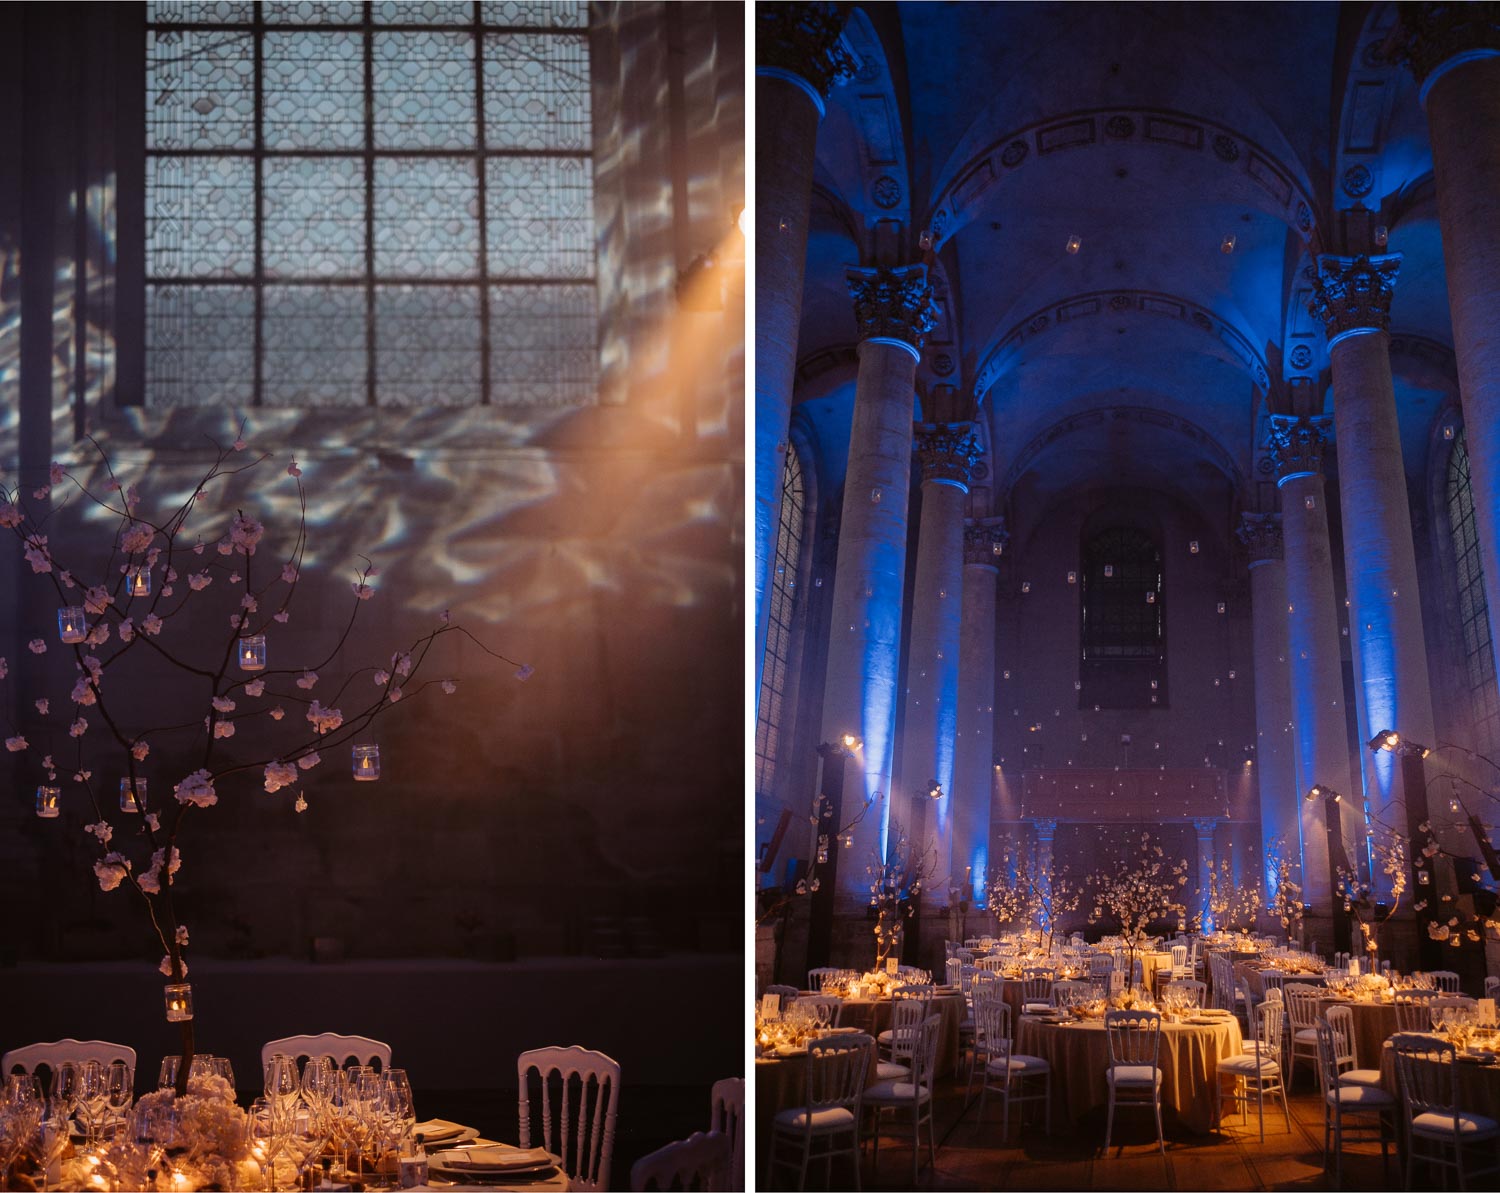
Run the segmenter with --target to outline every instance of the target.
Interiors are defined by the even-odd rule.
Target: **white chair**
[[[1230,1095],[1243,1109],[1247,1122],[1249,1101],[1253,1095],[1257,1107],[1260,1142],[1264,1142],[1264,1101],[1269,1094],[1279,1096],[1282,1101],[1286,1128],[1290,1132],[1290,1119],[1280,1061],[1281,1049],[1283,1006],[1275,1000],[1266,1000],[1254,1009],[1250,1014],[1251,1037],[1248,1048],[1240,1054],[1220,1060],[1215,1068],[1218,1074],[1232,1076],[1235,1080],[1234,1092]]]
[[[1500,977],[1488,976],[1484,980],[1484,998],[1500,998]]]
[[[927,1123],[929,1140],[929,1164],[935,1166],[935,1135],[932,1119],[932,1088],[936,1067],[936,1055],[941,1016],[931,1015],[923,1023],[918,1045],[913,1053],[911,1075],[907,1080],[877,1081],[864,1091],[863,1104],[874,1111],[872,1138],[872,1174],[878,1174],[878,1151],[882,1112],[889,1109],[895,1116],[906,1110],[912,1116],[913,1184],[917,1180],[920,1167],[920,1130],[923,1123]]]
[[[1291,1049],[1288,1065],[1288,1081],[1294,1080],[1298,1059],[1308,1060],[1321,1084],[1321,1071],[1318,1067],[1316,1024],[1319,1020],[1319,1000],[1326,995],[1322,989],[1305,983],[1294,983],[1282,986],[1286,1006]]]
[[[955,956],[945,960],[945,983],[952,987],[959,987],[961,980],[961,973],[964,966],[962,960]]]
[[[1105,1015],[1105,1027],[1109,1043],[1110,1066],[1106,1074],[1108,1090],[1108,1112],[1104,1153],[1108,1158],[1115,1107],[1150,1108],[1154,1112],[1159,1148],[1165,1154],[1161,1115],[1161,1091],[1162,1075],[1158,1065],[1161,1016],[1155,1012],[1137,1011],[1108,1011]]]
[[[324,1033],[315,1035],[300,1035],[274,1040],[263,1045],[261,1052],[262,1070],[274,1055],[283,1054],[298,1060],[324,1056],[331,1057],[339,1067],[344,1067],[352,1060],[361,1065],[373,1066],[378,1059],[382,1071],[390,1068],[392,1050],[388,1044],[364,1036]]]
[[[908,1080],[912,1071],[912,1057],[920,1043],[921,1029],[927,1017],[930,1004],[920,999],[904,999],[892,1002],[892,1027],[879,1034],[878,1045],[886,1050],[887,1059],[877,1061],[877,1080]]]
[[[989,956],[975,959],[974,968],[984,972],[1001,973],[1008,963],[1008,959],[1000,956]]]
[[[1194,1005],[1201,1009],[1205,1007],[1207,1000],[1207,986],[1204,982],[1191,978],[1173,979],[1164,987],[1163,994],[1176,990],[1192,996],[1194,1001]]]
[[[1438,970],[1440,971],[1428,971],[1426,976],[1434,982],[1435,989],[1442,993],[1449,994],[1456,994],[1460,993],[1459,976],[1455,971]]]
[[[772,984],[764,988],[761,995],[775,995],[780,999],[779,1006],[784,1009],[790,1005],[802,992],[795,987],[785,984]]]
[[[996,997],[975,1006],[980,1037],[985,1041],[985,1066],[980,1105],[980,1118],[982,1122],[988,1093],[993,1091],[1004,1100],[1002,1123],[1002,1146],[1008,1139],[1009,1110],[1012,1102],[1041,1101],[1045,1107],[1046,1129],[1050,1134],[1050,1064],[1043,1058],[1014,1052],[1011,1031],[1011,1011],[1002,998]],[[1041,1078],[1041,1091],[1025,1092],[1025,1082]]]
[[[1341,1180],[1341,1158],[1345,1137],[1367,1139],[1369,1134],[1354,1136],[1352,1132],[1376,1131],[1380,1141],[1383,1169],[1388,1163],[1386,1119],[1392,1120],[1397,1108],[1395,1099],[1378,1085],[1341,1084],[1338,1077],[1334,1031],[1327,1020],[1319,1020],[1314,1029],[1324,1110],[1325,1125],[1323,1144],[1324,1171],[1328,1169],[1330,1140],[1332,1144],[1334,1186],[1339,1187]],[[1345,1125],[1345,1118],[1355,1119],[1351,1125]],[[1372,1127],[1367,1121],[1373,1114],[1375,1121]]]
[[[730,1178],[729,1189],[745,1189],[745,1161],[744,1114],[745,1080],[741,1078],[727,1078],[716,1081],[711,1091],[711,1112],[710,1131],[726,1137],[730,1142],[731,1153],[729,1174]]]
[[[1170,947],[1171,963],[1170,976],[1171,980],[1179,980],[1193,978],[1193,972],[1189,965],[1189,950],[1186,944],[1175,944]]]
[[[840,971],[837,967],[816,967],[808,971],[807,980],[807,989],[814,992],[821,992],[824,978],[838,975]]]
[[[896,987],[891,991],[892,1009],[892,1027],[879,1033],[877,1040],[878,1047],[889,1055],[895,1040],[896,1013],[903,1003],[916,1004],[919,1009],[915,1010],[907,1009],[907,1014],[915,1019],[908,1019],[908,1023],[914,1022],[919,1025],[931,1012],[931,1006],[935,990],[931,985],[905,985]],[[895,1056],[890,1056],[890,1060],[895,1060]]]
[[[574,1191],[608,1190],[617,1114],[621,1070],[619,1064],[601,1052],[574,1046],[541,1048],[521,1053],[518,1059],[518,1109],[520,1148],[532,1147],[531,1077],[534,1072],[539,1080],[542,1126],[538,1145],[561,1159]],[[553,1112],[554,1098],[560,1110],[555,1122]]]
[[[1458,1109],[1456,1049],[1451,1043],[1430,1035],[1398,1033],[1390,1038],[1405,1107],[1403,1124],[1407,1141],[1405,1187],[1410,1188],[1419,1142],[1424,1146],[1424,1159],[1456,1170],[1459,1189],[1465,1189],[1465,1179],[1496,1172],[1494,1141],[1500,1137],[1500,1122],[1478,1114]],[[1480,1150],[1492,1162],[1485,1168],[1465,1172],[1464,1148],[1477,1144],[1488,1144]],[[1453,1158],[1449,1160],[1445,1154],[1451,1150]]]
[[[1023,1013],[1038,1011],[1044,1012],[1051,1009],[1051,993],[1053,978],[1046,974],[1034,976],[1029,975],[1020,980],[1021,1000]]]
[[[57,1041],[32,1044],[5,1052],[0,1060],[0,1076],[8,1076],[18,1070],[32,1076],[39,1065],[54,1070],[62,1063],[96,1061],[105,1066],[118,1061],[125,1061],[134,1072],[137,1052],[131,1047],[100,1040],[80,1040],[68,1038]]]
[[[1354,1048],[1353,1012],[1348,1006],[1335,1005],[1327,1008],[1324,1017],[1332,1032],[1334,1066],[1339,1084],[1378,1087],[1382,1086],[1381,1075],[1378,1069],[1358,1069]]]
[[[1431,1030],[1432,1023],[1428,1004],[1438,995],[1433,991],[1407,990],[1398,992],[1394,999],[1394,1008],[1397,1028],[1397,1032],[1426,1032]]]
[[[782,1109],[773,1118],[768,1173],[772,1185],[778,1165],[798,1169],[797,1189],[805,1188],[808,1166],[813,1159],[826,1161],[826,1185],[832,1189],[831,1169],[834,1156],[851,1156],[854,1188],[859,1190],[859,1118],[873,1038],[861,1033],[813,1040],[809,1045],[806,1104]],[[787,1144],[794,1150],[792,1159],[781,1158]]]
[[[830,1025],[835,1025],[844,1005],[843,1000],[831,995],[803,995],[795,999],[791,1005],[811,1009],[822,1008],[826,1014],[825,1022]],[[786,1010],[788,1004],[783,1004],[782,1009]]]
[[[1472,1011],[1477,1009],[1477,1000],[1461,995],[1440,994],[1428,1001],[1428,1011],[1431,1022],[1434,1027],[1446,1011],[1456,1009],[1466,1011]]]
[[[728,1184],[730,1142],[725,1136],[712,1132],[696,1132],[684,1140],[673,1142],[639,1159],[631,1168],[630,1187],[632,1193],[643,1193],[648,1190],[687,1190],[719,1191],[743,1186]]]

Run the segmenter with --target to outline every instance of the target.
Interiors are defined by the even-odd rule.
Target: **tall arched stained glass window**
[[[1500,747],[1500,704],[1487,611],[1487,602],[1475,522],[1468,456],[1464,432],[1459,430],[1447,469],[1446,499],[1455,561],[1466,678],[1475,726],[1476,746],[1492,758]]]
[[[147,5],[146,344],[147,402],[158,407],[226,403],[303,406],[525,404],[568,405],[595,401],[598,371],[588,9],[580,0],[329,0],[317,3],[288,0],[155,0]]]
[[[769,593],[769,618],[757,712],[756,751],[756,796],[769,794],[774,780],[782,729],[792,711],[786,707],[793,651],[793,625],[797,604],[797,585],[801,560],[805,507],[805,490],[801,463],[796,451],[786,450],[775,558]]]
[[[1148,533],[1134,528],[1116,527],[1091,537],[1084,546],[1082,648],[1084,661],[1127,660],[1161,661],[1163,648],[1162,556]]]

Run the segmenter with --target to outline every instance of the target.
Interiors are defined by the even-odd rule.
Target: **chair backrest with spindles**
[[[134,1070],[136,1062],[136,1051],[131,1047],[100,1040],[80,1040],[69,1038],[56,1041],[32,1044],[5,1052],[0,1060],[1,1076],[8,1076],[18,1069],[28,1074],[34,1074],[39,1065],[54,1070],[64,1062],[79,1063],[94,1060],[106,1066],[116,1061],[124,1061]]]
[[[519,1096],[518,1109],[520,1148],[533,1147],[531,1094],[533,1075],[539,1081],[542,1125],[539,1146],[561,1158],[574,1190],[593,1191],[608,1189],[617,1114],[621,1071],[619,1064],[601,1052],[572,1046],[540,1048],[522,1053],[518,1059]]]
[[[372,1066],[378,1061],[382,1071],[390,1068],[392,1051],[390,1045],[367,1037],[334,1033],[287,1037],[267,1042],[261,1049],[262,1069],[274,1055],[283,1054],[298,1060],[314,1057],[330,1056],[339,1067],[345,1067],[352,1059],[361,1065]]]
[[[806,1096],[809,1113],[834,1107],[844,1107],[858,1116],[859,1105],[868,1074],[868,1050],[874,1046],[874,1040],[863,1032],[846,1035],[827,1037],[810,1041]]]
[[[725,1078],[715,1082],[711,1092],[711,1114],[710,1131],[726,1137],[730,1142],[731,1160],[729,1189],[745,1188],[744,1176],[745,1168],[744,1113],[745,1083],[744,1078]]]
[[[825,978],[837,976],[840,972],[836,967],[819,967],[808,970],[807,987],[810,991],[819,992],[823,989],[823,982]]]
[[[1354,1044],[1353,1012],[1350,1007],[1343,1005],[1332,1005],[1326,1009],[1324,1016],[1330,1030],[1333,1060],[1336,1071],[1355,1067],[1356,1063]]]
[[[1398,1032],[1425,1032],[1431,1030],[1431,1020],[1429,1004],[1437,995],[1432,991],[1407,990],[1397,992],[1393,1001]]]
[[[1440,971],[1428,971],[1426,976],[1433,980],[1436,987],[1441,993],[1456,994],[1460,991],[1459,976],[1455,971],[1438,970]]]
[[[1111,1066],[1136,1065],[1157,1066],[1159,1054],[1161,1015],[1155,1012],[1131,1010],[1105,1012],[1105,1025],[1109,1046]]]
[[[1403,1100],[1408,1114],[1413,1117],[1430,1113],[1452,1118],[1454,1137],[1458,1139],[1456,1071],[1456,1049],[1452,1043],[1431,1035],[1399,1032],[1390,1038]]]
[[[1197,1007],[1204,1008],[1207,996],[1207,984],[1195,979],[1175,979],[1164,986],[1164,994],[1169,993],[1175,990],[1192,996]]]
[[[1320,999],[1327,996],[1320,988],[1303,983],[1293,983],[1282,987],[1287,1013],[1293,1031],[1299,1031],[1314,1027],[1319,1018],[1318,1008]]]
[[[715,1132],[696,1132],[686,1139],[670,1143],[635,1162],[631,1169],[630,1186],[632,1193],[645,1193],[650,1190],[713,1191],[741,1187],[730,1183],[729,1172],[732,1142],[724,1136]]]

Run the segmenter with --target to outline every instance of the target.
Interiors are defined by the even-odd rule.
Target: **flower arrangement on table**
[[[33,765],[39,777],[35,811],[46,820],[60,817],[63,783],[87,803],[98,854],[92,869],[102,891],[129,889],[137,898],[161,947],[167,1020],[179,1023],[182,1059],[174,1093],[188,1102],[210,1096],[190,1091],[194,1012],[185,956],[190,935],[173,902],[184,864],[184,831],[223,798],[239,797],[258,787],[301,813],[308,805],[301,783],[332,749],[350,746],[353,781],[379,778],[378,748],[362,738],[379,716],[431,689],[454,694],[456,680],[420,677],[435,642],[457,633],[526,679],[532,670],[490,650],[443,614],[438,624],[390,656],[345,676],[337,686],[319,677],[350,646],[360,610],[375,594],[376,568],[368,562],[353,574],[347,615],[334,642],[311,658],[291,660],[277,635],[292,617],[308,543],[306,494],[295,458],[277,480],[294,489],[301,514],[285,553],[268,563],[267,527],[241,508],[213,520],[202,515],[208,497],[271,460],[239,439],[216,453],[181,500],[169,499],[153,517],[138,481],[120,477],[100,444],[93,469],[52,464],[47,483],[26,494],[0,485],[0,526],[13,532],[33,576],[51,588],[59,605],[58,642],[40,635],[29,642],[27,724],[9,728],[5,748]],[[52,539],[53,503],[63,485],[84,509],[87,527],[109,526],[106,542],[76,546],[76,556],[104,560],[90,575]],[[141,727],[141,717],[178,691],[191,694],[187,719]]]
[[[1187,860],[1169,861],[1162,846],[1154,843],[1149,833],[1142,833],[1135,847],[1127,852],[1112,872],[1093,878],[1091,924],[1111,919],[1119,925],[1119,934],[1127,951],[1126,990],[1116,997],[1129,1000],[1120,1004],[1127,1007],[1141,1005],[1143,1001],[1129,988],[1137,956],[1149,942],[1148,926],[1161,920],[1176,921],[1179,931],[1187,930],[1188,912],[1178,895],[1188,882]]]
[[[892,958],[899,958],[905,920],[915,913],[915,903],[935,863],[935,850],[918,856],[915,847],[893,819],[884,855],[876,854],[866,868],[870,881],[870,906],[876,913],[876,924],[873,930],[876,942],[875,970],[883,973]]]
[[[1058,868],[1043,861],[1034,843],[1027,845],[1008,839],[986,888],[987,907],[1000,925],[1013,927],[1036,936],[1026,941],[1029,948],[1048,956],[1059,915],[1078,910],[1083,892],[1072,880],[1067,867]]]

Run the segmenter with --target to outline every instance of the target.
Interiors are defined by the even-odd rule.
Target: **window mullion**
[[[490,291],[488,274],[487,201],[486,153],[487,143],[485,100],[485,31],[480,0],[473,0],[475,71],[476,138],[475,157],[477,206],[480,337],[481,404],[492,404],[490,346]]]
[[[372,407],[377,406],[376,371],[376,338],[375,243],[374,69],[373,58],[373,4],[367,0],[363,5],[363,43],[365,131],[364,150],[365,214],[366,356],[366,404]]]
[[[253,103],[253,235],[254,239],[253,298],[254,302],[252,358],[253,362],[252,405],[264,405],[265,292],[264,241],[264,169],[265,147],[263,120],[264,114],[264,45],[265,31],[260,4],[254,6],[252,41],[254,58],[253,71],[254,98]]]

